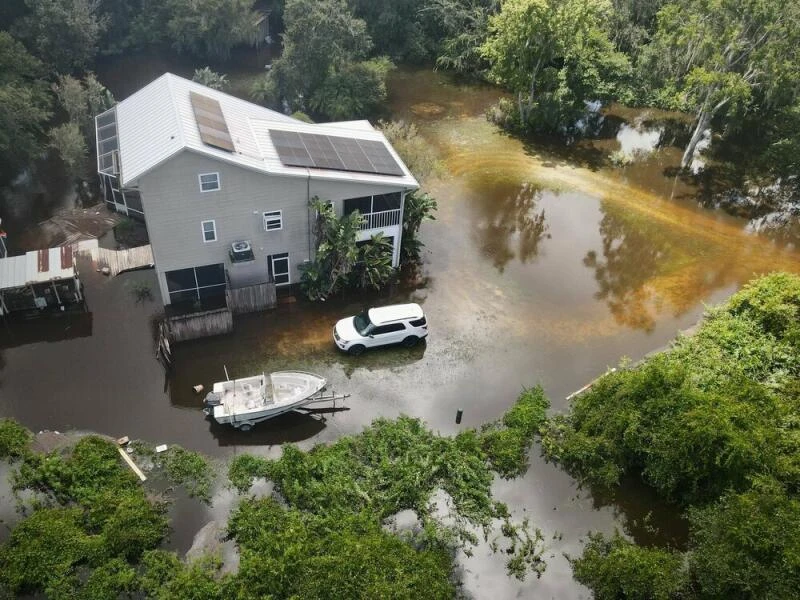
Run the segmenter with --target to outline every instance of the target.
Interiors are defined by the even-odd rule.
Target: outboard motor
[[[213,392],[209,392],[206,396],[204,400],[204,407],[203,411],[206,415],[210,415],[213,411],[213,407],[221,405],[222,401],[219,395]]]

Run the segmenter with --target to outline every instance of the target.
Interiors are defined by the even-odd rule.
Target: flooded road
[[[705,303],[719,302],[755,275],[774,270],[800,271],[799,254],[744,231],[744,221],[697,207],[692,190],[669,175],[681,151],[662,143],[667,131],[632,124],[601,139],[557,151],[507,137],[484,119],[483,112],[499,95],[493,88],[459,84],[438,73],[400,70],[391,81],[392,114],[416,123],[422,135],[438,151],[445,173],[425,186],[439,202],[438,220],[422,225],[425,259],[420,282],[366,298],[362,295],[312,306],[299,297],[269,312],[237,318],[233,335],[182,344],[175,349],[175,371],[168,379],[155,359],[150,321],[158,312],[157,302],[137,302],[131,290],[143,281],[156,290],[153,272],[136,272],[109,279],[86,269],[87,297],[92,314],[78,322],[62,319],[40,337],[25,327],[0,330],[0,414],[15,417],[34,430],[77,428],[177,444],[220,457],[244,451],[273,455],[284,441],[307,447],[358,431],[378,416],[410,415],[422,418],[434,429],[448,434],[495,419],[511,405],[522,388],[542,383],[556,411],[566,408],[565,396],[627,356],[637,360],[698,320]],[[497,482],[497,497],[543,530],[549,546],[545,576],[520,583],[505,576],[501,558],[482,548],[464,562],[466,589],[476,597],[589,598],[588,591],[573,581],[564,553],[579,554],[582,536],[591,529],[609,531],[625,522],[632,533],[647,540],[653,526],[663,529],[654,539],[680,541],[686,532],[666,512],[646,520],[655,504],[645,490],[634,490],[615,501],[592,496],[558,469],[541,461],[535,449],[528,474],[518,480]],[[336,391],[350,393],[345,410],[314,415],[285,415],[244,434],[211,424],[202,417],[201,400],[190,387],[223,379],[223,364],[233,377],[290,367],[324,374]],[[337,353],[330,338],[333,322],[370,304],[419,301],[430,321],[430,341],[414,349],[380,349],[355,358]],[[604,156],[622,146],[646,155],[641,161],[619,170],[605,168]],[[195,514],[182,520],[195,530],[204,520]],[[181,530],[177,547],[185,550],[192,536]],[[453,422],[457,409],[465,410],[461,426]]]

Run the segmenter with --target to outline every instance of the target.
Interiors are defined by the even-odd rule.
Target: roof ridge
[[[179,144],[184,151],[187,147],[187,143],[186,136],[184,132],[184,125],[179,108],[177,104],[176,91],[173,84],[173,78],[178,77],[170,72],[165,72],[164,76],[166,79],[169,92],[170,101],[176,118],[179,138]]]

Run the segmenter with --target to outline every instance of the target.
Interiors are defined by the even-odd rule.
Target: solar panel
[[[337,170],[345,170],[345,164],[339,156],[330,139],[326,136],[321,135],[303,134],[301,137],[309,153],[317,168]]]
[[[194,92],[190,92],[190,99],[202,142],[207,145],[231,152],[236,151],[218,101]]]
[[[295,132],[271,130],[270,135],[283,164],[293,166],[313,167],[315,164],[301,139],[299,134]]]
[[[363,140],[324,135],[276,130],[270,130],[270,136],[282,163],[288,166],[300,166],[352,172],[360,172],[402,176],[404,172],[382,141]]]
[[[362,150],[369,160],[377,173],[402,176],[403,172],[402,170],[386,147],[382,142],[369,140],[357,140]]]

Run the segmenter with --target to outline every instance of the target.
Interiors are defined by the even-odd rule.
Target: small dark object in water
[[[460,424],[462,419],[463,411],[463,409],[458,409],[456,414],[456,418],[455,420],[456,424]]]

